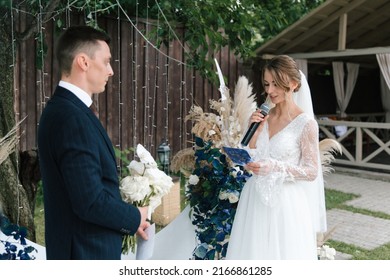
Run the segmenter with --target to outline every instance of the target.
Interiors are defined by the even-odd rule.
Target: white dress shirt
[[[88,93],[85,92],[85,91],[78,87],[72,84],[61,80],[58,85],[66,89],[67,89],[73,93],[77,97],[88,107],[90,107],[91,106],[93,102],[91,98]]]

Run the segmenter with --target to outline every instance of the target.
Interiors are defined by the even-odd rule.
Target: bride
[[[318,126],[314,117],[309,86],[303,73],[299,71],[294,60],[286,55],[273,57],[264,67],[262,80],[268,99],[274,106],[265,118],[258,110],[252,114],[251,122],[262,122],[247,148],[252,156],[253,161],[244,167],[255,174],[247,181],[242,191],[234,221],[227,251],[226,259],[317,259],[317,250],[316,233],[326,231],[326,215],[323,178],[318,139]],[[196,244],[195,227],[189,222],[188,209],[156,236],[156,248],[154,258],[189,259]]]
[[[318,139],[318,126],[313,117],[311,105],[299,107],[294,99],[294,94],[306,101],[309,97],[299,96],[309,92],[305,81],[301,81],[303,75],[299,71],[293,59],[287,56],[281,55],[273,58],[264,67],[262,80],[264,88],[269,100],[275,105],[268,115],[264,117],[258,110],[252,114],[251,122],[262,122],[249,143],[249,150],[252,155],[253,162],[247,163],[246,168],[254,173],[244,186],[239,202],[228,246],[227,259],[317,259],[317,250],[316,233],[326,231],[326,218],[324,192],[322,173],[320,161]],[[301,82],[304,84],[300,93]]]

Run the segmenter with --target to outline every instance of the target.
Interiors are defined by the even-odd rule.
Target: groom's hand
[[[145,206],[147,207],[138,207],[139,210],[141,215],[141,221],[139,226],[137,232],[138,235],[145,240],[148,240],[148,236],[144,230],[150,226],[150,224],[147,220],[148,214],[148,209],[149,207]]]

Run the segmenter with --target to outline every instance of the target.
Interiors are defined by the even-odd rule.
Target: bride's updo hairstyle
[[[290,57],[286,55],[278,55],[269,60],[264,66],[262,73],[262,78],[263,88],[265,88],[264,83],[264,76],[265,70],[269,71],[274,79],[277,86],[285,90],[286,92],[290,92],[289,82],[292,80],[296,82],[297,86],[293,92],[297,92],[301,86],[301,75],[297,66],[296,62]]]

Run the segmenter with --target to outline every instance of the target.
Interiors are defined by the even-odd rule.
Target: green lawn
[[[337,241],[335,241],[330,238],[327,242],[330,246],[336,249],[336,251],[345,253],[351,255],[353,260],[386,260],[390,259],[390,243],[384,245],[377,248],[373,250],[368,250],[352,245]],[[364,209],[356,208],[345,204],[347,201],[360,197],[354,194],[345,193],[335,190],[327,189],[325,190],[326,202],[326,206],[327,210],[335,208],[341,209],[353,212],[380,218],[385,219],[390,219],[390,215],[385,213],[371,211]]]

